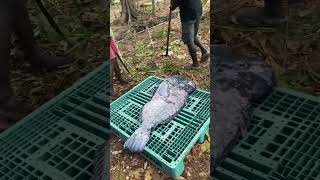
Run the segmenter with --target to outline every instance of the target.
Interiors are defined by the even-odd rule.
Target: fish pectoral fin
[[[153,97],[154,96],[156,92],[159,87],[159,85],[157,85],[152,89],[151,93],[151,97]]]
[[[166,83],[161,83],[159,86],[158,91],[159,95],[166,98],[169,97],[170,93],[169,89],[169,85]]]

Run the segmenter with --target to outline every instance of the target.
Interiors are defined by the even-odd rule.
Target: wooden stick
[[[168,56],[169,50],[169,40],[171,28],[171,12],[172,12],[170,8],[169,16],[168,25],[167,40],[166,55],[167,56]]]

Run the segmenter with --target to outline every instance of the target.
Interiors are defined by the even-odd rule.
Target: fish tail
[[[140,129],[140,128],[136,130],[127,140],[124,145],[124,148],[129,150],[133,152],[143,152],[144,149],[146,145],[150,138],[150,131],[144,129]]]

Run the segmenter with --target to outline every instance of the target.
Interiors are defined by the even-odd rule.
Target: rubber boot
[[[200,64],[198,60],[197,59],[196,45],[194,44],[189,44],[191,45],[186,45],[188,46],[188,50],[190,55],[192,59],[192,61],[193,63],[189,65],[185,66],[185,68],[191,70],[191,69],[193,70],[198,69],[200,68]]]
[[[110,101],[113,101],[114,100],[116,95],[115,95],[113,83],[114,69],[114,65],[115,59],[113,60],[111,60],[110,65],[110,73],[109,75],[110,79],[109,77],[110,89]]]
[[[288,0],[265,0],[265,6],[261,8],[262,7],[250,7],[239,10],[241,11],[236,15],[236,19],[239,24],[249,27],[272,27],[280,25],[286,22],[287,21],[288,9]]]
[[[207,62],[210,56],[210,55],[203,45],[201,43],[198,37],[197,38],[196,36],[194,41],[196,45],[200,48],[202,54],[201,58],[200,63],[204,63]]]
[[[25,1],[15,0],[14,7],[15,12],[14,21],[14,30],[16,34],[21,41],[22,46],[24,47],[25,55],[33,67],[37,69],[42,68],[49,70],[52,70],[60,66],[68,64],[74,61],[70,58],[56,57],[51,56],[46,53],[41,51],[36,42],[33,32],[32,25],[30,21],[26,6],[26,2]]]

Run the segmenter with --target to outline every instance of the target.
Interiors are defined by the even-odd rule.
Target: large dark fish
[[[210,136],[214,138],[211,142],[212,153],[211,158],[211,170],[213,170],[223,162],[224,158],[227,157],[238,142],[240,137],[246,136],[248,122],[251,110],[252,104],[256,102],[263,101],[265,97],[271,93],[274,85],[274,79],[272,67],[260,59],[252,58],[238,54],[230,48],[223,45],[213,45],[211,48],[212,55],[211,74],[212,79],[211,92],[211,123]]]
[[[165,124],[171,121],[180,111],[186,103],[189,95],[195,91],[196,87],[195,83],[191,81],[185,79],[179,76],[173,76],[166,79],[161,83],[150,101],[144,105],[141,112],[139,118],[142,123],[139,127],[124,144],[124,148],[130,150],[134,152],[142,152],[150,137],[151,131],[160,124]]]

